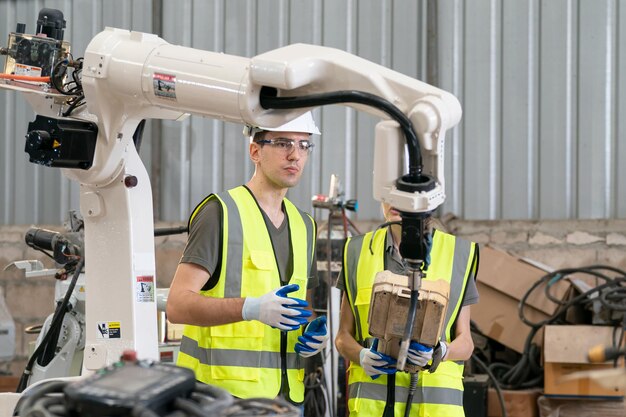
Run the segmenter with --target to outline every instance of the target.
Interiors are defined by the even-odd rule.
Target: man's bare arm
[[[346,294],[344,293],[342,300],[340,316],[340,322],[335,344],[338,352],[352,362],[360,365],[360,352],[363,347],[355,340],[355,319]]]
[[[462,307],[457,319],[456,326],[455,337],[448,346],[448,349],[445,360],[453,360],[457,361],[462,360],[466,360],[470,358],[473,352],[474,346],[470,329],[470,306],[468,305]]]
[[[211,275],[202,267],[192,263],[180,263],[177,268],[168,297],[166,311],[169,320],[174,323],[202,326],[214,326],[242,321],[243,298],[217,298],[202,296],[199,292]]]

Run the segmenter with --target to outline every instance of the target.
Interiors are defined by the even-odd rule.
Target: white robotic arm
[[[340,50],[319,46],[296,44],[273,50],[250,59],[224,54],[171,45],[154,35],[108,28],[93,39],[86,51],[83,69],[83,83],[89,111],[97,116],[107,138],[115,138],[129,118],[138,121],[144,118],[180,118],[189,113],[260,126],[280,125],[306,111],[307,107],[284,109],[263,107],[262,98],[268,92],[279,97],[305,97],[315,94],[351,90],[373,94],[392,104],[411,121],[420,140],[421,149],[425,151],[423,173],[434,176],[439,187],[426,198],[399,192],[393,183],[403,172],[403,134],[396,124],[387,122],[377,127],[374,197],[409,212],[431,211],[443,202],[443,147],[446,130],[456,125],[461,117],[460,103],[452,94]],[[387,119],[391,117],[378,108],[348,101],[342,103]],[[100,176],[105,176],[114,166],[98,169]],[[119,156],[115,154],[114,161],[119,161]]]
[[[36,111],[62,122],[79,120],[91,122],[97,129],[87,126],[88,135],[97,130],[93,156],[82,169],[61,166],[65,175],[81,184],[80,207],[85,223],[86,278],[87,282],[85,368],[92,371],[117,360],[124,349],[135,349],[139,357],[157,359],[153,218],[150,180],[131,140],[141,119],[153,118],[177,120],[192,114],[261,126],[278,126],[318,105],[342,103],[384,118],[376,127],[374,197],[410,214],[432,211],[444,201],[443,176],[443,149],[445,132],[457,124],[461,116],[459,101],[449,93],[381,66],[336,49],[302,44],[291,45],[259,55],[252,59],[172,45],[155,35],[108,28],[93,38],[86,50],[82,70],[82,83],[87,109],[76,109],[69,118],[57,118],[67,107],[67,102],[47,84],[25,86],[14,80],[0,82],[0,88],[16,89],[25,92]],[[29,134],[50,151],[62,140],[55,140],[55,132],[44,132],[33,126]],[[404,168],[404,136],[412,132],[413,138],[409,138],[409,168]]]

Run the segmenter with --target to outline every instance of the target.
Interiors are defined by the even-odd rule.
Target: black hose
[[[531,388],[542,384],[543,376],[543,371],[539,363],[540,355],[539,348],[532,341],[541,328],[546,325],[560,322],[571,307],[578,305],[584,305],[591,301],[598,300],[603,303],[604,307],[613,311],[623,311],[622,307],[626,307],[626,293],[624,285],[626,281],[626,273],[618,268],[600,265],[594,265],[580,268],[568,268],[555,271],[545,275],[534,283],[523,296],[518,305],[518,315],[521,321],[531,328],[526,338],[521,358],[513,366],[499,363],[490,363],[489,368],[503,387],[510,389]],[[565,302],[551,294],[551,290],[557,282],[572,274],[585,273],[605,282],[577,296]],[[546,297],[558,305],[557,309],[554,314],[546,319],[536,322],[531,321],[524,315],[529,296],[541,286],[545,285],[544,292]],[[607,275],[606,271],[620,275],[613,278]],[[594,294],[598,294],[597,298],[589,299]]]
[[[146,122],[146,119],[142,119],[139,123],[133,135],[133,141],[137,152],[139,152],[141,147],[143,136],[143,134]]]
[[[16,392],[20,393],[28,386],[28,382],[30,378],[32,368],[36,360],[42,366],[46,366],[51,359],[47,354],[44,361],[43,353],[57,347],[59,332],[56,330],[61,328],[65,314],[68,311],[69,301],[75,287],[78,278],[84,265],[84,259],[80,259],[76,266],[72,279],[64,298],[55,311],[48,331],[29,359],[29,360],[17,386]]]
[[[501,387],[497,379],[488,366],[480,359],[476,355],[472,355],[471,359],[473,359],[487,374],[491,380],[494,385],[501,407],[502,417],[507,417],[507,413],[504,399]]]
[[[154,236],[157,237],[169,235],[173,235],[177,234],[188,233],[188,229],[186,225],[184,226],[173,227],[167,228],[163,228],[155,229],[154,232]]]
[[[408,395],[407,397],[405,410],[404,417],[409,417],[414,395],[417,389],[418,377],[418,373],[411,373],[410,376],[410,381]]]
[[[353,90],[349,90],[326,93],[316,94],[300,97],[276,97],[277,90],[273,88],[263,87],[260,93],[260,103],[263,108],[270,109],[288,109],[320,106],[333,104],[354,103],[370,106],[381,110],[392,118],[398,122],[406,138],[409,156],[409,175],[411,179],[419,179],[423,169],[421,151],[416,133],[410,120],[405,114],[392,103],[387,100],[370,93]]]

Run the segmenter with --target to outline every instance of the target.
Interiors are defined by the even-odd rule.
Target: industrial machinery
[[[26,232],[25,240],[27,245],[46,254],[55,261],[56,268],[46,269],[41,261],[35,260],[16,261],[6,266],[5,270],[15,268],[23,270],[27,279],[37,279],[51,277],[55,277],[55,312],[49,315],[42,326],[31,331],[38,334],[34,350],[21,377],[17,392],[23,391],[27,386],[42,380],[61,377],[77,376],[81,374],[82,362],[85,339],[84,335],[85,317],[85,279],[82,260],[83,244],[82,233],[83,221],[77,213],[71,212],[66,226],[67,232],[63,233],[33,227]]]
[[[85,341],[85,299],[87,291],[84,271],[80,271],[75,280],[71,279],[76,265],[81,258],[84,251],[82,216],[72,210],[65,225],[67,231],[63,233],[32,227],[26,232],[25,241],[28,246],[44,253],[55,261],[56,268],[46,269],[40,260],[26,260],[16,261],[6,266],[4,270],[17,269],[23,270],[26,279],[55,278],[55,311],[47,317],[43,325],[29,327],[25,331],[38,334],[31,357],[22,375],[18,388],[19,392],[23,391],[26,387],[43,380],[81,375],[82,364]],[[178,349],[178,344],[164,343],[160,337],[159,344],[160,360],[174,362]],[[164,315],[168,289],[156,289],[157,307],[160,315]],[[155,236],[159,236],[183,232],[178,228],[155,229]],[[100,326],[99,330],[103,335],[110,336],[117,332],[116,326]],[[14,349],[15,339],[14,327],[10,335],[13,339],[12,344],[6,344]],[[144,293],[154,291],[143,285]],[[3,307],[0,303],[0,318]]]
[[[9,310],[6,305],[4,292],[2,288],[0,288],[0,362],[9,362],[14,358],[16,345],[15,332],[15,324]]]
[[[163,415],[184,417],[203,416],[228,417],[258,416],[279,417],[297,417],[301,412],[294,406],[281,399],[235,399],[226,391],[217,387],[196,382],[194,373],[189,369],[147,360],[137,360],[135,352],[127,350],[119,360],[88,377],[77,381],[66,381],[50,380],[40,383],[20,398],[16,406],[16,412],[21,416],[71,417],[156,416]]]
[[[425,217],[444,202],[444,145],[446,131],[456,125],[461,117],[461,105],[452,94],[379,65],[337,49],[297,43],[248,58],[172,45],[155,35],[107,27],[90,41],[83,58],[73,58],[64,42],[51,42],[49,58],[33,60],[32,45],[41,46],[41,35],[25,36],[23,24],[10,38],[31,42],[31,60],[25,60],[13,43],[0,52],[9,56],[4,74],[0,74],[0,88],[21,91],[38,116],[29,126],[25,148],[32,162],[61,168],[65,176],[80,183],[80,211],[84,218],[87,296],[86,311],[84,371],[93,371],[116,361],[125,349],[135,350],[139,358],[158,360],[155,292],[144,292],[146,286],[154,287],[155,265],[151,186],[145,167],[139,158],[133,138],[145,119],[181,120],[193,114],[257,126],[278,126],[319,105],[344,104],[382,118],[375,131],[373,198],[390,204],[402,213],[403,232],[400,250],[409,265],[410,312],[398,357],[398,367],[403,370],[421,284],[420,266],[425,255],[423,239]],[[41,10],[38,26],[48,37],[61,41],[65,20],[55,11]],[[102,328],[111,329],[115,325],[116,331],[103,334]],[[409,159],[405,167],[405,148]]]

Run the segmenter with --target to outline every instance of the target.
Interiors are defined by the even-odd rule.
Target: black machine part
[[[63,14],[60,10],[48,8],[42,8],[39,13],[37,23],[36,34],[44,34],[48,37],[62,41],[64,36],[64,28],[66,28],[66,23]]]
[[[54,118],[37,115],[35,121],[29,123],[25,146],[25,152],[29,154],[30,162],[51,167],[88,169],[92,166],[95,150],[98,131],[97,125],[91,122],[68,119]]]
[[[82,381],[67,386],[64,390],[66,406],[71,416],[129,416],[138,409],[148,409],[159,413],[165,410],[175,398],[188,398],[194,390],[196,385],[194,372],[189,369],[148,361],[119,361],[108,367],[98,370],[96,374]]]
[[[45,250],[52,251],[52,256],[56,263],[64,265],[78,257],[82,257],[81,245],[71,242],[68,237],[58,232],[37,228],[31,228],[26,232],[25,241],[28,246],[38,250]]]

